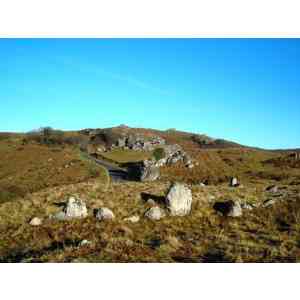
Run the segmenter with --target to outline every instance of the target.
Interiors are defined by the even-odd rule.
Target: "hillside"
[[[66,132],[52,130],[28,134],[1,133],[0,139],[0,262],[218,262],[300,262],[299,234],[300,198],[300,167],[298,158],[289,152],[260,150],[207,136],[173,130],[163,131],[123,126],[106,129],[94,129]],[[151,183],[125,180],[118,182],[109,177],[106,165],[124,168],[128,164],[155,158],[155,149],[160,149],[166,145],[178,144],[194,163],[189,169],[183,161],[161,166],[159,178]],[[165,199],[172,182],[184,183],[191,192],[193,201],[190,214],[183,217],[169,215]],[[84,218],[65,220],[59,220],[52,217],[60,214],[71,196],[81,199],[86,205],[87,211]],[[237,201],[243,208],[243,214],[238,217],[225,216],[215,210],[215,204],[227,200]],[[98,221],[95,212],[104,207],[112,209],[115,219]],[[154,207],[158,207],[167,215],[160,220],[149,220],[144,214]],[[35,217],[41,218],[42,224],[33,227],[28,223]],[[133,145],[142,145],[145,149],[129,149],[128,144],[133,138]],[[229,185],[231,177],[237,177],[239,184],[235,187]],[[105,167],[98,164],[91,158],[98,158],[106,162]],[[139,217],[137,223],[125,220],[132,217]]]

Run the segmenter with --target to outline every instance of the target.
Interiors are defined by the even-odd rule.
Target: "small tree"
[[[164,148],[156,148],[153,152],[153,157],[154,157],[156,161],[158,161],[166,157],[166,154]]]

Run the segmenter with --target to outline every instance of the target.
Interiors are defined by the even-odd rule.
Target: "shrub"
[[[158,161],[166,157],[166,154],[164,149],[162,148],[158,148],[154,150],[153,153],[153,157],[154,157],[156,161]]]

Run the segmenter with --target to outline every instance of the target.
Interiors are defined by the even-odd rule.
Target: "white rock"
[[[191,212],[192,202],[192,193],[191,191],[186,185],[178,183],[174,183],[171,187],[166,197],[166,202],[167,206],[170,211],[171,215],[176,216],[184,216],[190,213]]]
[[[115,218],[115,217],[112,211],[108,208],[105,207],[103,208],[98,209],[96,215],[96,219],[101,220],[99,221],[104,220],[111,220]]]
[[[139,222],[140,218],[138,215],[135,215],[124,219],[124,221],[128,222],[135,223]]]
[[[232,187],[236,187],[240,184],[238,184],[238,179],[234,177],[233,177],[230,182],[230,186]]]
[[[65,208],[64,209],[65,216],[67,219],[70,218],[82,218],[87,217],[88,214],[85,202],[80,199],[76,199],[75,197],[70,197]]]
[[[85,246],[91,245],[93,243],[90,241],[85,239],[83,240],[79,243],[79,245],[80,247]]]
[[[32,226],[38,226],[42,224],[42,219],[38,218],[39,217],[35,217],[32,219],[31,220],[29,224]]]
[[[156,206],[157,207],[153,207],[146,211],[145,216],[146,217],[152,220],[159,220],[163,218],[164,216],[165,218],[165,213],[160,207]]]

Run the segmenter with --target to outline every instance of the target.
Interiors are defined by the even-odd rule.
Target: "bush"
[[[156,161],[158,161],[166,157],[166,154],[164,149],[162,148],[158,148],[154,150],[153,153],[153,157],[154,157]]]

